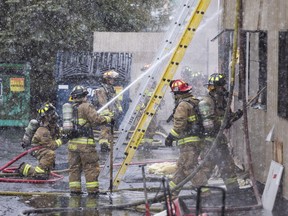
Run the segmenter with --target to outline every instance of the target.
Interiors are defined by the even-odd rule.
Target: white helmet
[[[119,77],[119,73],[112,69],[112,70],[107,71],[103,74],[103,78],[106,79],[112,79],[110,78],[114,79],[117,79]]]

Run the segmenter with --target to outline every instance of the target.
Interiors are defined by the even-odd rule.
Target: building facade
[[[243,26],[241,30],[241,45],[245,55],[243,63],[245,68],[245,86],[236,79],[234,98],[234,103],[235,109],[241,107],[243,99],[252,100],[257,93],[264,89],[262,92],[248,108],[248,126],[253,166],[256,180],[265,183],[268,175],[270,164],[272,160],[282,164],[285,168],[288,164],[288,151],[287,147],[288,133],[288,68],[288,2],[285,0],[276,0],[272,1],[266,0],[242,0],[243,4]],[[219,36],[219,67],[223,71],[229,74],[229,68],[228,63],[231,59],[231,51],[236,8],[236,1],[226,0],[218,0],[222,12],[219,21],[221,36]],[[240,160],[247,162],[244,140],[242,123],[238,122],[230,133],[232,144]],[[284,171],[280,186],[283,190],[283,195],[287,200],[288,196],[288,179]],[[247,94],[242,96],[239,90],[241,85],[245,87]]]

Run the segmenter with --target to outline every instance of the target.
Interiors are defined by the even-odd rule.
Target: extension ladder
[[[199,0],[195,8],[189,4],[194,1],[189,1],[185,4],[172,32],[169,36],[169,40],[166,40],[167,43],[161,51],[156,60],[156,63],[169,52],[171,52],[175,45],[174,41],[172,42],[173,37],[177,39],[177,34],[181,33],[179,41],[171,56],[167,66],[159,79],[158,83],[136,127],[132,136],[125,149],[124,154],[124,158],[119,170],[114,179],[112,187],[117,188],[129,165],[146,131],[162,100],[171,80],[172,80],[183,57],[208,7],[210,3],[210,0]],[[153,80],[157,70],[154,70],[152,74],[147,73],[147,78],[146,83],[141,86],[139,95],[132,105],[130,113],[127,113],[124,119],[126,122],[123,121],[124,127],[119,129],[122,130],[123,136],[119,137],[113,151],[116,152],[123,152],[118,148],[124,145],[123,143],[127,136],[128,128],[130,129],[137,115],[136,108],[141,104],[147,96],[142,94],[147,91],[148,84]],[[182,23],[188,22],[183,33],[182,24]],[[187,14],[191,14],[192,10],[193,12],[189,20],[186,20]],[[106,164],[110,164],[110,160],[109,163],[105,163],[106,170],[109,168]],[[115,160],[116,154],[113,159]]]
[[[160,79],[157,76],[161,75],[162,69],[161,61],[165,58],[169,57],[169,52],[171,56],[171,50],[175,47],[181,36],[185,25],[194,8],[193,5],[194,0],[183,0],[183,4],[182,2],[180,8],[178,15],[174,20],[171,25],[173,25],[168,29],[172,29],[164,36],[164,40],[157,54],[155,59],[151,65],[152,65],[143,75],[142,82],[137,92],[135,97],[129,107],[119,127],[119,131],[120,133],[114,145],[113,150],[113,162],[120,152],[124,152],[125,147],[124,143],[128,143],[127,138],[129,132],[135,123],[135,119],[137,118],[139,109],[145,102],[149,96],[149,91],[150,93],[152,88],[153,92],[155,87],[151,86],[152,81]],[[110,157],[108,157],[102,169],[100,174],[100,178],[108,175],[110,170]],[[123,155],[123,159],[125,159],[125,155]]]

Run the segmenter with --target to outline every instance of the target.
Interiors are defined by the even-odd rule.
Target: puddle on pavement
[[[0,200],[1,204],[0,215],[20,215],[18,214],[29,210],[46,209],[58,209],[58,212],[52,212],[38,213],[33,215],[85,215],[89,216],[98,215],[129,215],[133,216],[144,215],[143,211],[141,212],[125,210],[117,210],[113,209],[101,210],[97,209],[100,207],[111,205],[111,198],[113,205],[132,203],[144,199],[143,185],[141,169],[138,165],[131,165],[128,169],[119,187],[121,189],[142,188],[142,190],[125,190],[113,193],[112,196],[106,195],[101,195],[97,198],[86,195],[71,197],[69,193],[68,180],[68,173],[65,174],[63,179],[52,184],[38,184],[0,183],[1,191],[24,192],[32,192],[63,193],[60,195],[50,195],[16,196],[0,196]],[[23,150],[19,143],[20,138],[23,134],[21,130],[12,130],[2,131],[0,138],[1,149],[0,154],[1,162],[0,166],[2,166],[15,157],[23,152]],[[160,147],[151,149],[139,148],[132,162],[137,162],[147,160],[169,160],[177,158],[177,149]],[[67,152],[66,145],[56,150],[56,170],[68,168],[67,161]],[[149,175],[146,171],[147,183],[147,187],[152,187],[159,188],[161,185],[161,176]],[[243,195],[237,193],[236,197],[247,205],[255,202],[252,192],[250,195],[243,193]],[[235,215],[245,215],[262,216],[263,210],[251,210],[249,211],[239,212]],[[100,179],[99,178],[101,191],[106,191],[109,186],[109,177]],[[13,166],[25,161],[29,161],[35,164],[35,160],[32,156],[28,155],[13,164]],[[101,164],[104,163],[109,154],[100,154]],[[227,205],[237,205],[237,203],[233,203],[235,199],[226,198]],[[149,198],[155,196],[155,193],[149,193]],[[118,169],[114,168],[114,177]],[[121,162],[121,158],[114,162],[117,163]],[[233,212],[225,215],[232,216]],[[185,191],[190,195],[192,191]],[[189,203],[194,205],[195,201]]]

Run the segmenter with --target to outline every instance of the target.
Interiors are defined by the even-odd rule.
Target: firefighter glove
[[[62,134],[61,137],[62,144],[66,144],[69,140],[69,135],[65,134]]]
[[[169,133],[170,134],[166,137],[165,142],[165,146],[168,147],[172,147],[173,145],[173,136]]]
[[[225,127],[225,129],[229,129],[232,125],[230,121],[228,121]]]
[[[236,114],[237,118],[237,120],[241,118],[243,115],[243,111],[240,109],[238,109],[235,114]]]
[[[228,129],[232,126],[233,122],[237,121],[239,119],[243,116],[243,111],[240,109],[238,109],[233,115],[233,117],[228,121],[226,126],[225,129]]]
[[[114,126],[115,124],[115,119],[113,118],[112,117],[110,122],[111,126]]]
[[[21,144],[22,148],[24,149],[30,146],[30,143],[29,143],[22,141]]]
[[[232,119],[230,120],[230,124],[231,124],[239,119],[243,116],[243,111],[240,109],[238,109],[233,115]]]

